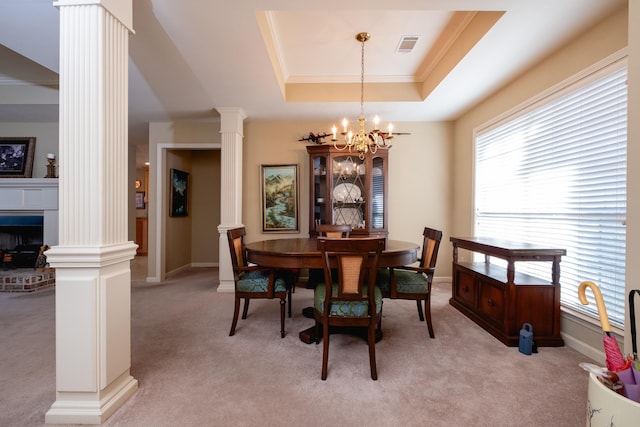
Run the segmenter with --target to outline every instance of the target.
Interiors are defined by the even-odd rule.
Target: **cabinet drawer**
[[[455,273],[456,275],[456,281],[454,289],[455,294],[454,295],[456,300],[471,308],[475,308],[476,304],[475,275],[460,269],[456,269]]]
[[[503,286],[497,286],[487,281],[480,280],[480,287],[479,311],[489,319],[495,322],[499,325],[502,325],[505,317],[505,292]]]

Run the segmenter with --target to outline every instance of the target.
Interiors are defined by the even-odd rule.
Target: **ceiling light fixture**
[[[338,143],[336,126],[334,125],[332,129],[332,140],[336,149],[341,150],[347,149],[351,152],[357,152],[360,159],[364,159],[367,152],[375,153],[380,148],[389,148],[385,140],[393,138],[393,126],[390,122],[387,133],[381,132],[378,127],[379,123],[379,119],[376,115],[374,119],[374,129],[369,132],[365,132],[364,103],[364,43],[370,39],[371,35],[366,32],[362,32],[355,35],[356,40],[361,43],[361,89],[359,126],[357,134],[348,129],[348,122],[346,118],[342,121],[343,130],[341,133],[345,141],[341,144]]]

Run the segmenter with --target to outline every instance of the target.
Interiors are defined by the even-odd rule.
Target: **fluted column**
[[[128,240],[128,149],[128,38],[132,28],[132,0],[62,0],[54,3],[60,10],[59,215],[59,244],[47,252],[48,261],[56,270],[56,400],[44,418],[48,424],[101,424],[137,390],[137,381],[130,375],[131,345],[130,302],[131,284],[130,261],[135,254],[136,245]]]
[[[240,108],[216,108],[221,117],[221,134],[222,138],[221,161],[221,223],[218,227],[219,235],[219,281],[218,292],[234,292],[233,273],[228,242],[226,234],[228,229],[242,226],[242,162],[243,122],[246,117],[245,112]]]

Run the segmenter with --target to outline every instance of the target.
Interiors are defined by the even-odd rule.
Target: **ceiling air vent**
[[[419,36],[402,36],[396,50],[397,53],[409,53],[412,51],[416,44],[419,39]]]

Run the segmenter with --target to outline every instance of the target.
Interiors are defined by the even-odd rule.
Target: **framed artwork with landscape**
[[[171,183],[170,188],[170,217],[184,217],[188,216],[189,174],[190,173],[176,169],[170,169],[170,179]]]
[[[36,137],[0,137],[0,178],[31,178],[32,174]]]
[[[292,165],[261,165],[262,220],[263,224],[263,232],[299,232],[298,205],[298,164]]]

